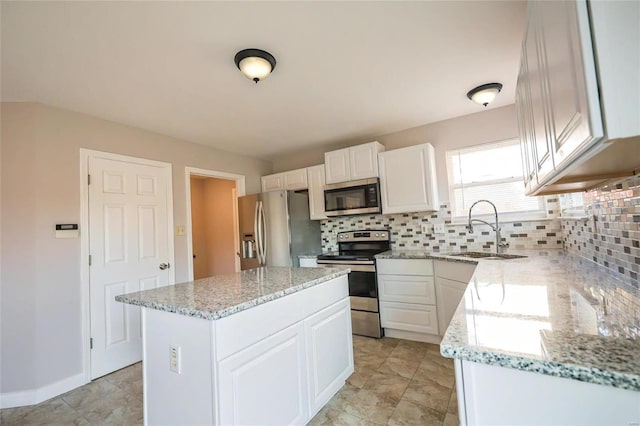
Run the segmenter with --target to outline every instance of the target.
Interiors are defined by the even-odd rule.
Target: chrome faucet
[[[501,230],[499,226],[498,217],[498,213],[495,205],[490,201],[482,199],[477,201],[472,204],[469,210],[469,221],[467,227],[471,234],[473,230],[472,222],[477,222],[482,223],[489,226],[495,232],[496,236],[496,253],[502,253],[509,247],[509,243],[502,243],[501,238]],[[473,207],[477,204],[482,202],[485,202],[489,204],[493,207],[495,215],[495,226],[483,220],[479,219],[471,219],[472,211]]]

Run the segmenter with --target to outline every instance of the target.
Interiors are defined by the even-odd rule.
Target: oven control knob
[[[376,232],[375,237],[379,237],[380,235],[381,234],[377,233]]]

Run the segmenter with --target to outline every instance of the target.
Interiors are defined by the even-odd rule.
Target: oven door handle
[[[365,265],[343,264],[334,264],[322,263],[318,262],[318,267],[323,268],[327,268],[343,266],[350,268],[352,272],[370,272],[375,273],[375,265]]]
[[[328,264],[349,265],[374,265],[374,261],[370,260],[332,260],[318,259],[317,262],[319,264]]]

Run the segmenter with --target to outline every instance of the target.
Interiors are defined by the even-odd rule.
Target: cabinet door
[[[455,281],[445,278],[437,277],[436,282],[437,308],[438,314],[439,332],[441,336],[445,333],[448,326],[463,296],[468,284]]]
[[[532,128],[530,136],[532,145],[532,152],[530,158],[534,166],[538,181],[543,181],[554,169],[554,164],[551,146],[550,134],[548,130],[547,108],[546,77],[542,63],[543,54],[539,39],[539,23],[536,2],[531,2],[529,9],[529,20],[524,42],[523,54],[526,58],[528,89],[528,105]]]
[[[308,176],[310,220],[320,220],[327,219],[325,212],[324,196],[325,176],[325,165],[320,165],[311,167],[307,168]]]
[[[307,350],[307,361],[309,369],[309,417],[315,415],[345,383],[346,379],[354,372],[351,324],[351,315],[349,299],[345,298],[344,300],[316,314],[304,321]]]
[[[575,156],[584,151],[603,136],[603,129],[590,28],[586,0],[572,1],[532,2],[533,14],[532,19],[539,21],[540,41],[540,57],[542,61],[543,71],[547,81],[547,93],[551,119],[549,125],[551,139],[554,143],[554,153],[556,166],[570,162]]]
[[[283,173],[279,173],[277,174],[269,175],[261,177],[262,188],[262,192],[266,192],[280,190],[284,189]]]
[[[527,71],[527,64],[526,55],[523,50],[521,61],[520,73],[518,79],[516,91],[516,109],[519,131],[525,189],[527,194],[531,193],[537,186],[537,162],[534,149],[535,143],[533,129],[532,109],[530,99],[529,77]]]
[[[382,145],[377,142],[372,142],[366,144],[358,145],[350,148],[350,160],[351,180],[356,180],[377,177],[379,176],[378,161],[378,153],[384,150],[383,149]]]
[[[218,369],[220,389],[219,405],[220,423],[227,425],[280,425],[303,424],[308,420],[308,388],[306,370],[304,327],[302,323],[298,323],[234,354],[219,363]]]
[[[425,305],[404,303],[388,302],[380,301],[380,314],[382,327],[428,334],[438,334],[438,325],[436,307],[432,305]]]
[[[415,146],[379,153],[380,177],[382,208],[383,214],[438,210],[437,188],[434,153],[433,148],[429,143]]]
[[[325,160],[326,182],[328,184],[338,183],[351,180],[351,166],[349,148],[338,150],[325,153]]]
[[[283,172],[284,180],[284,189],[288,190],[292,190],[307,189],[308,187],[307,172],[306,168]]]
[[[398,302],[424,304],[436,304],[436,299],[434,281],[433,277],[405,275],[378,275],[379,297],[380,301]]]

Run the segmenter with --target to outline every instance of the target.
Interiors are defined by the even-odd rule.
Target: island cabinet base
[[[144,360],[144,418],[147,425],[166,424],[267,425],[305,424],[331,399],[353,372],[353,351],[347,277],[342,276],[330,281],[217,320],[206,320],[147,308],[143,308]],[[172,350],[178,353],[178,364],[172,363]]]
[[[461,425],[634,425],[640,424],[640,392],[634,391],[531,372],[459,360],[455,360],[456,382]]]

